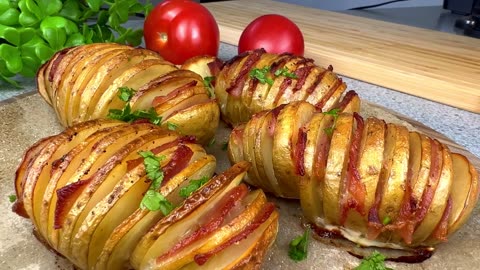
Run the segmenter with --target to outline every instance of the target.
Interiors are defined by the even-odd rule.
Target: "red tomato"
[[[239,41],[238,50],[239,54],[245,51],[261,48],[264,48],[267,52],[274,53],[282,53],[287,52],[299,55],[304,55],[304,41],[302,33],[296,24],[284,16],[273,14],[267,14],[259,17],[250,23],[244,30],[241,35]]]
[[[175,64],[181,64],[186,60],[192,57],[200,55],[208,55],[217,56],[219,47],[219,28],[213,16],[205,7],[198,3],[190,0],[166,0],[157,5],[146,18],[144,25],[144,35],[146,47],[157,52],[167,60]]]

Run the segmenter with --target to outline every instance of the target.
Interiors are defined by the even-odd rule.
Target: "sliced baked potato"
[[[61,124],[67,127],[86,120],[108,118],[111,109],[121,110],[125,108],[127,102],[119,98],[119,88],[127,88],[135,91],[135,95],[128,102],[132,112],[137,111],[148,111],[152,108],[162,118],[161,125],[176,129],[183,134],[196,136],[199,143],[206,144],[213,137],[219,121],[219,107],[211,96],[208,88],[204,85],[202,76],[188,70],[180,70],[174,65],[164,60],[156,53],[149,50],[111,43],[91,44],[65,49],[57,53],[39,69],[37,76],[37,87],[40,94],[54,109]]]
[[[250,165],[246,162],[240,162],[225,172],[212,178],[215,168],[215,158],[194,142],[194,138],[144,122],[126,123],[112,120],[98,119],[75,124],[61,133],[41,140],[27,151],[17,170],[15,184],[18,199],[13,207],[14,211],[31,219],[38,234],[44,243],[68,259],[79,269],[175,269],[185,266],[203,269],[212,262],[239,246],[246,247],[243,251],[228,255],[228,259],[220,260],[225,270],[245,265],[257,265],[275,239],[278,225],[278,214],[273,204],[268,202],[262,190],[251,191],[245,184],[240,184]],[[159,200],[152,203],[165,206],[153,209],[150,195]]]
[[[314,225],[326,230],[334,230],[341,233],[345,238],[362,246],[373,246],[406,250],[435,245],[445,240],[467,220],[478,200],[478,175],[471,163],[463,155],[451,153],[447,146],[434,139],[396,124],[387,124],[382,120],[371,118],[364,120],[357,112],[342,112],[342,109],[326,112],[315,111],[312,105],[304,101],[299,101],[255,114],[251,120],[235,128],[230,137],[228,150],[230,159],[234,163],[241,159],[256,163],[248,173],[248,182],[281,197],[299,198],[306,219]],[[354,108],[346,102],[340,102],[342,108]]]

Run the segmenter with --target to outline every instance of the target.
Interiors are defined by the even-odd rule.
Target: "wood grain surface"
[[[480,113],[480,39],[456,35],[375,20],[268,0],[239,0],[237,1],[224,1],[205,4],[215,17],[220,27],[221,41],[236,45],[242,31],[249,22],[261,15],[271,13],[282,14],[297,23],[304,35],[306,51],[305,55],[316,60],[318,64],[325,66],[332,64],[336,72],[346,76],[372,83],[474,112]]]

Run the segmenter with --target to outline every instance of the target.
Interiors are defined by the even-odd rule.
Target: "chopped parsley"
[[[151,211],[156,211],[160,210],[165,216],[173,210],[173,206],[158,190],[160,187],[163,180],[164,176],[163,172],[160,166],[160,162],[166,157],[164,156],[155,156],[154,152],[148,151],[143,151],[138,154],[144,158],[143,162],[145,167],[147,178],[151,180],[151,184],[148,191],[145,194],[140,204],[140,209],[147,209]]]
[[[135,92],[136,91],[132,89],[127,87],[120,87],[118,90],[118,96],[122,101],[126,102],[126,103],[123,109],[110,109],[107,116],[108,118],[122,121],[127,122],[132,122],[139,119],[147,119],[152,123],[156,125],[161,125],[162,117],[158,115],[155,109],[151,108],[148,110],[138,110],[132,111],[131,107],[129,103]]]
[[[270,70],[270,66],[266,66],[262,68],[261,69],[257,68],[252,69],[249,73],[250,78],[254,78],[258,80],[260,83],[265,84],[265,83],[270,85],[271,86],[272,86],[274,81],[273,80],[272,78],[268,77],[268,74]]]
[[[215,79],[215,77],[213,76],[208,76],[203,78],[203,82],[204,86],[207,88],[207,93],[210,98],[214,96],[214,89],[212,83]]]
[[[222,150],[225,151],[228,149],[228,141],[225,141],[222,145]]]
[[[167,126],[168,130],[175,131],[178,127],[179,126],[175,124],[170,122],[167,122]]]
[[[382,223],[383,225],[387,225],[391,223],[391,218],[388,216],[387,216],[383,219]]]
[[[210,147],[214,145],[216,141],[215,137],[213,138],[209,141],[209,142],[207,146]]]
[[[194,180],[190,180],[189,184],[186,186],[180,189],[179,194],[182,197],[186,198],[191,195],[191,194],[197,190],[202,186],[209,181],[209,178],[206,176],[202,177],[202,178]]]
[[[377,251],[374,251],[369,257],[365,258],[361,261],[360,265],[354,268],[354,270],[394,270],[391,268],[386,267],[384,262],[385,258],[386,257]]]
[[[276,70],[274,74],[276,77],[280,76],[289,77],[287,78],[292,78],[296,79],[297,77],[295,73],[289,72],[288,68],[287,67],[283,67],[283,68]]]
[[[16,195],[9,195],[8,198],[9,198],[9,202],[12,203],[16,201],[17,199]]]
[[[290,242],[289,247],[289,251],[288,253],[290,258],[296,262],[301,261],[307,258],[308,251],[309,237],[310,239],[311,229],[307,228],[304,233],[303,235],[300,235],[295,238]]]
[[[325,128],[324,130],[327,134],[331,136],[332,135],[334,130],[336,126],[336,122],[339,116],[340,109],[336,108],[334,109],[332,109],[326,112],[322,112],[324,113],[322,114],[329,115],[333,116],[334,120],[332,126],[328,128]]]

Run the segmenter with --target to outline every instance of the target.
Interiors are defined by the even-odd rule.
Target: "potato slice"
[[[163,215],[160,211],[152,211],[138,210],[119,225],[115,229],[108,237],[108,239],[102,247],[101,252],[97,260],[96,269],[119,269],[129,264],[129,258],[132,251],[140,239]],[[204,176],[211,177],[215,169],[215,159],[212,155],[207,155],[193,162],[186,168],[172,178],[168,183],[171,188],[162,187],[161,193],[167,195],[167,199],[174,205],[178,205],[185,199],[178,196],[179,189],[185,185],[179,183],[188,183],[189,180],[198,179]],[[134,219],[135,213],[145,212],[145,215],[137,215],[138,218]],[[114,211],[122,211],[121,207],[115,207]],[[135,224],[133,220],[139,220]]]
[[[223,196],[240,183],[248,168],[248,162],[242,162],[236,164],[221,175],[217,179],[215,178],[209,181],[214,183],[218,181],[222,181],[221,186],[223,187],[208,192],[205,187],[197,192],[198,196],[193,195],[186,200],[182,205],[160,221],[144,235],[136,247],[131,257],[131,263],[134,268],[140,268],[157,254],[162,253],[158,251],[164,249],[164,245],[159,241],[155,241],[165,232],[172,227],[179,232],[175,237],[179,237],[183,235],[180,231],[186,232],[183,229],[189,227],[196,222],[196,218],[216,204]],[[208,203],[205,203],[207,200],[202,199],[207,196],[209,196]],[[187,226],[178,227],[179,222]],[[203,192],[207,192],[207,194],[202,195]],[[184,219],[184,223],[179,221]]]
[[[273,143],[273,156],[272,154],[274,172],[281,188],[281,193],[282,197],[293,198],[299,198],[298,184],[298,180],[296,176],[296,167],[294,158],[292,154],[297,141],[298,131],[301,128],[310,120],[315,109],[313,105],[303,102],[294,102],[282,109],[279,114],[275,128]]]
[[[158,60],[158,55],[152,51],[144,49],[136,49],[132,51],[125,51],[114,58],[104,63],[101,67],[96,70],[96,72],[84,87],[84,89],[79,93],[81,97],[79,103],[78,111],[74,110],[74,114],[72,115],[73,123],[91,119],[91,114],[88,113],[88,108],[96,106],[98,97],[104,93],[107,87],[109,87],[113,82],[116,79],[126,70],[145,60],[154,59]]]
[[[214,74],[212,74],[210,67],[209,69],[209,64],[214,63],[220,59],[215,58],[217,57],[206,55],[201,55],[203,56],[199,56],[193,57],[187,60],[182,64],[181,69],[188,70],[192,71],[199,75],[203,78],[207,77],[214,76]]]
[[[278,187],[273,186],[274,181],[268,178],[272,175],[267,175],[265,165],[263,160],[266,156],[263,156],[263,150],[265,146],[262,140],[262,130],[267,120],[268,111],[263,111],[266,113],[263,113],[262,117],[258,119],[256,126],[254,127],[254,131],[253,135],[251,139],[251,145],[254,146],[250,149],[253,153],[251,154],[254,156],[255,162],[251,165],[256,167],[260,178],[259,179],[262,183],[263,188],[262,189],[267,192],[271,192],[274,193],[279,190]],[[260,112],[254,115],[262,114],[262,112]]]
[[[253,222],[255,218],[261,211],[266,202],[266,197],[260,189],[252,192],[235,204],[235,206],[228,213],[220,227],[210,234],[197,239],[185,246],[180,246],[178,251],[173,253],[168,249],[163,253],[157,253],[151,261],[156,269],[174,270],[182,267],[194,261],[194,255],[201,253],[205,253],[227,242],[229,238],[241,232],[248,224]],[[163,234],[157,241],[161,241],[162,238],[168,238],[169,230],[173,230],[173,227]],[[191,231],[201,230],[202,224],[195,224]],[[173,248],[189,235],[187,234],[177,242],[173,242]],[[223,208],[223,204],[217,206],[219,210],[213,209],[213,214]]]
[[[449,220],[448,229],[448,234],[450,235],[456,231],[465,223],[472,212],[478,200],[478,174],[475,168],[468,160],[465,156],[458,154],[452,154],[453,170],[453,180],[451,193],[453,210]]]
[[[175,66],[166,63],[162,60],[156,59],[157,60],[151,59],[142,62],[117,78],[113,83],[113,84],[106,89],[94,107],[90,117],[93,119],[107,117],[108,113],[110,109],[122,109],[126,103],[117,97],[118,87],[128,87],[137,90],[151,81],[159,77],[172,71],[176,70]]]
[[[227,149],[228,157],[230,161],[231,164],[234,164],[243,160],[245,160],[243,152],[243,133],[245,130],[245,124],[241,124],[234,128],[230,134]],[[248,175],[245,179],[245,181],[251,184],[249,181]]]
[[[453,168],[451,155],[449,149],[444,147],[437,153],[433,153],[431,154],[442,155],[443,160],[440,171],[440,174],[436,188],[435,187],[433,198],[428,208],[426,215],[416,229],[413,235],[413,244],[421,244],[433,233],[437,225],[440,221],[446,208],[448,199],[451,193],[450,193],[453,175]]]
[[[96,130],[93,127],[101,125],[104,121],[96,121],[94,122],[89,122],[79,125],[74,128],[68,129],[51,139],[49,144],[45,146],[34,160],[27,166],[28,173],[26,174],[21,201],[22,200],[25,211],[31,218],[35,226],[37,226],[34,211],[40,209],[34,205],[35,195],[35,190],[37,190],[36,194],[43,194],[43,191],[48,183],[48,174],[51,169],[53,161],[61,157],[65,152],[70,150],[78,143],[82,141]],[[119,123],[114,123],[111,125],[116,125]],[[35,206],[38,209],[34,209]]]
[[[148,144],[158,143],[161,145],[170,142],[165,131],[156,129],[156,130],[138,137],[129,142],[128,141],[122,142],[121,138],[117,143],[124,146],[115,152],[106,162],[102,162],[102,166],[89,178],[83,178],[79,181],[86,181],[82,191],[77,197],[67,198],[74,202],[75,207],[70,208],[64,219],[63,226],[61,232],[61,237],[71,260],[82,268],[86,268],[86,258],[81,257],[83,254],[76,253],[74,247],[77,240],[82,241],[75,236],[82,222],[88,212],[103,196],[104,192],[112,189],[114,184],[121,177],[127,172],[127,164],[122,160],[128,160],[138,157],[137,152],[143,149]],[[60,204],[60,202],[57,202],[57,209]]]
[[[180,269],[183,270],[210,269],[254,269],[260,265],[263,257],[268,249],[268,247],[272,245],[278,230],[278,213],[274,211],[269,218],[245,239],[228,247],[213,257],[204,264],[200,266],[194,262],[191,263]],[[231,255],[235,253],[235,257]]]
[[[341,179],[345,176],[345,172],[348,159],[348,151],[351,143],[354,123],[353,116],[348,114],[341,114],[337,118],[333,132],[325,170],[325,175],[323,183],[323,209],[325,218],[329,224],[339,225],[340,213],[339,203],[341,186],[340,187]]]

